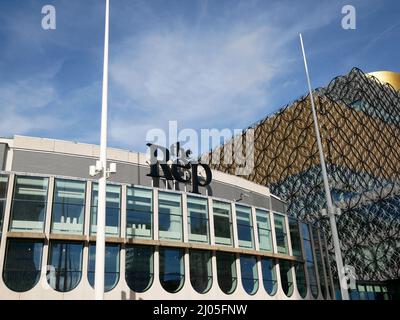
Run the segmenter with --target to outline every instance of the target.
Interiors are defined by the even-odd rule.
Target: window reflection
[[[55,184],[52,214],[52,233],[59,233],[82,234],[83,230],[85,205],[85,200],[86,182],[78,181],[56,179]]]
[[[182,206],[181,195],[173,193],[165,192],[159,192],[158,200],[159,220],[159,238],[169,240],[182,240]]]
[[[191,250],[189,254],[190,270],[190,280],[193,288],[199,293],[205,293],[211,288],[212,282],[211,259],[211,252],[203,250]]]
[[[126,233],[128,238],[152,238],[152,223],[153,209],[152,190],[144,189],[133,187],[127,187],[127,194],[126,225]]]
[[[244,290],[249,294],[252,295],[256,293],[258,289],[258,279],[257,262],[256,257],[252,256],[244,255],[240,255],[241,277],[242,282]]]
[[[189,241],[209,243],[209,236],[208,205],[208,199],[204,198],[189,196],[187,198],[188,222]]]
[[[253,228],[251,208],[238,205],[236,205],[236,217],[237,221],[238,239],[240,247],[249,248],[254,248],[254,243]]]
[[[272,236],[270,223],[269,212],[257,208],[256,213],[257,225],[260,251],[261,250],[273,252],[272,240]]]
[[[10,227],[10,231],[34,231],[43,232],[44,226],[44,221],[46,210],[48,183],[48,178],[35,177],[21,176],[17,176],[15,180],[15,184],[12,207],[12,217]]]
[[[216,244],[231,245],[233,244],[232,237],[232,227],[231,208],[231,204],[218,201],[213,201],[213,212],[214,224],[215,242]]]
[[[120,216],[120,211],[121,187],[114,185],[106,185],[106,226],[105,231],[107,236],[119,236]],[[91,235],[95,235],[97,228],[97,221],[98,199],[98,183],[94,183],[92,192],[91,215],[91,227],[90,229]]]
[[[268,294],[272,296],[276,293],[277,289],[277,281],[275,263],[272,259],[264,257],[261,260],[262,272],[264,288]]]
[[[17,292],[23,292],[32,289],[37,283],[40,277],[43,243],[38,241],[23,239],[8,239],[3,274],[3,279],[6,286],[10,289]]]
[[[51,242],[50,245],[48,265],[52,266],[49,270],[48,281],[49,285],[54,289],[61,292],[67,292],[72,290],[77,286],[80,281],[82,272],[82,261],[83,245],[82,243],[56,242]]]
[[[159,261],[160,273],[160,282],[163,288],[170,293],[174,293],[180,290],[183,285],[184,281],[184,271],[183,250],[180,249],[164,248],[159,250],[159,255],[160,263]]]
[[[233,293],[235,290],[237,285],[236,264],[236,258],[234,254],[221,252],[216,252],[217,269],[217,273],[218,283],[220,288],[224,293],[229,294]]]
[[[154,251],[153,247],[149,246],[138,246],[129,246],[126,248],[125,269],[125,276],[127,284],[131,290],[139,293],[144,292],[149,289],[153,282],[154,275],[153,268],[153,257]]]
[[[119,266],[120,246],[118,245],[106,244],[105,249],[105,271],[104,290],[109,291],[113,289],[117,284],[119,280]],[[96,244],[94,243],[89,245],[89,252],[88,275],[88,281],[93,288],[95,284],[95,270],[96,248]]]

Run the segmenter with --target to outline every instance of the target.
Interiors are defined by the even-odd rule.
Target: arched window
[[[276,293],[277,289],[277,281],[275,264],[274,260],[264,257],[261,260],[262,272],[264,288],[268,294],[272,296]]]
[[[218,283],[220,288],[224,293],[229,294],[233,293],[235,290],[237,285],[236,262],[235,254],[219,252],[218,251],[216,255],[217,265],[217,273]]]
[[[298,291],[301,297],[305,298],[305,297],[307,293],[307,286],[305,273],[304,264],[302,263],[297,263],[295,267],[296,279],[296,280]]]
[[[3,279],[6,286],[10,289],[17,292],[23,292],[32,289],[37,283],[40,277],[41,269],[41,265],[43,242],[23,239],[9,239],[7,245],[7,249],[3,273]]]
[[[280,269],[281,285],[283,290],[285,294],[289,297],[292,295],[293,291],[293,284],[292,269],[292,265],[289,261],[281,260],[279,264]]]
[[[211,288],[212,282],[211,257],[211,252],[203,250],[190,250],[189,254],[190,270],[190,280],[193,288],[199,293],[206,293]]]
[[[83,244],[74,242],[50,242],[50,249],[48,265],[51,266],[48,281],[49,285],[54,289],[61,292],[67,292],[72,290],[77,286],[80,281],[82,273],[82,260]]]
[[[160,282],[163,288],[167,291],[171,293],[175,293],[179,291],[182,287],[184,283],[184,269],[183,250],[179,249],[165,248],[161,248],[159,252]]]
[[[117,284],[119,280],[119,266],[120,246],[116,245],[106,244],[105,251],[105,278],[104,285],[105,291],[109,291],[113,289]],[[94,287],[95,281],[95,270],[96,248],[96,243],[89,244],[89,253],[88,276],[88,280],[91,286]]]
[[[256,293],[258,289],[259,285],[257,265],[257,261],[255,256],[242,255],[240,256],[241,276],[242,282],[244,290],[249,294],[252,295]]]
[[[153,282],[154,276],[153,262],[153,258],[154,248],[151,246],[140,246],[136,245],[134,246],[130,246],[126,248],[125,269],[125,277],[127,284],[132,291],[139,293],[144,292],[150,288]]]

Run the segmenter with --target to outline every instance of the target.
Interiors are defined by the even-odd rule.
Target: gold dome
[[[378,71],[374,72],[371,72],[366,75],[373,76],[383,83],[387,83],[391,85],[395,90],[399,91],[400,89],[400,73],[398,73],[390,71]]]

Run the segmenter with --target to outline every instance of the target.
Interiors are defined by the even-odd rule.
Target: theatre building
[[[108,159],[117,164],[117,172],[108,178],[106,202],[106,234],[105,299],[254,299],[261,300],[284,299],[334,299],[330,257],[327,253],[326,235],[318,228],[286,214],[286,203],[272,194],[267,187],[234,175],[213,170],[211,184],[199,187],[199,194],[193,193],[190,184],[149,176],[149,165],[144,154],[108,148]],[[94,299],[94,288],[96,224],[98,193],[97,179],[89,176],[89,166],[94,164],[99,155],[99,146],[64,141],[18,136],[0,139],[0,233],[0,299]]]

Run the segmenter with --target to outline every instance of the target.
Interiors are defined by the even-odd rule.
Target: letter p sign
[[[52,5],[44,5],[42,9],[42,14],[45,15],[42,19],[42,28],[45,30],[55,30],[56,28],[56,10],[54,6]]]

